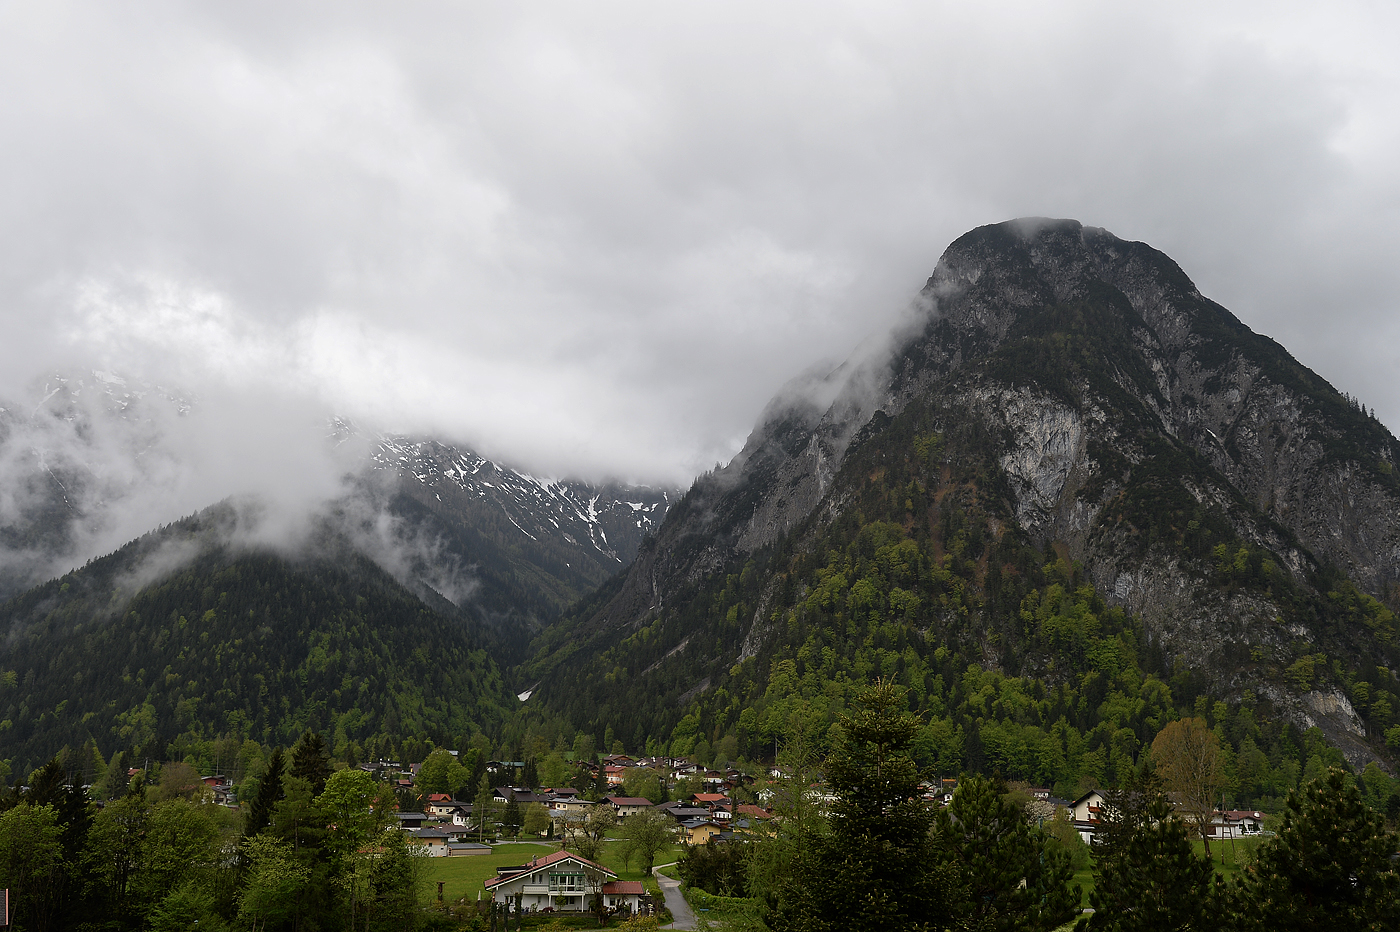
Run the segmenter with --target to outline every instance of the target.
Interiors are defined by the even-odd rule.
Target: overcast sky
[[[1396,4],[1043,3],[379,3],[73,3],[45,0],[0,5],[0,394],[12,396],[51,369],[102,368],[212,396],[248,399],[221,448],[250,451],[266,440],[255,412],[277,407],[275,432],[287,431],[287,412],[337,412],[394,430],[439,433],[540,471],[680,482],[735,452],[773,391],[818,358],[838,359],[897,320],[950,241],[971,227],[1027,214],[1075,218],[1166,250],[1209,295],[1400,427],[1400,18]]]

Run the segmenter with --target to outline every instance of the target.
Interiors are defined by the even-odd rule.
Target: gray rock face
[[[881,357],[796,387],[773,404],[735,461],[700,480],[674,509],[616,597],[593,620],[599,625],[639,624],[683,586],[773,543],[814,517],[819,524],[842,513],[841,467],[851,449],[914,401],[957,413],[960,428],[989,438],[1005,478],[1014,520],[1038,543],[1064,545],[1107,599],[1142,617],[1149,636],[1164,653],[1210,675],[1223,691],[1266,693],[1301,724],[1317,723],[1359,762],[1368,756],[1350,705],[1262,683],[1261,666],[1287,664],[1300,643],[1324,641],[1327,633],[1276,623],[1281,609],[1256,590],[1212,586],[1210,550],[1190,556],[1154,541],[1157,533],[1182,534],[1130,513],[1145,490],[1170,498],[1171,508],[1213,516],[1226,534],[1266,553],[1302,587],[1320,564],[1333,563],[1376,599],[1400,601],[1400,484],[1392,477],[1400,446],[1386,429],[1268,338],[1256,334],[1198,291],[1177,265],[1157,250],[1072,221],[1029,220],[978,228],[949,246],[922,292],[930,310],[921,327]],[[741,650],[751,656],[768,635],[761,605]],[[1076,338],[1060,344],[1039,337],[1065,332]]]

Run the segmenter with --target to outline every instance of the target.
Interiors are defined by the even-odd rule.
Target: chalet
[[[513,902],[519,894],[521,907],[534,911],[550,908],[568,912],[586,912],[590,910],[594,896],[601,895],[606,908],[639,910],[644,895],[642,882],[619,882],[615,873],[600,865],[567,851],[559,851],[535,859],[523,866],[499,868],[497,877],[485,880],[484,886],[494,902]]]
[[[545,795],[536,793],[524,787],[503,786],[494,788],[494,799],[501,803],[507,803],[513,800],[519,805],[523,806],[533,802],[548,803],[550,798]]]
[[[751,819],[765,820],[773,818],[773,811],[756,805],[748,804],[740,804],[735,807],[734,813],[736,818],[741,817]]]
[[[1102,819],[1102,815],[1105,804],[1105,798],[1098,790],[1093,790],[1072,801],[1068,806],[1071,820],[1084,842],[1092,844]]]
[[[458,804],[450,795],[437,793],[428,795],[425,808],[428,813],[441,818],[450,816],[451,812]]]
[[[1231,839],[1262,834],[1263,813],[1258,811],[1233,811],[1217,811],[1212,814],[1212,819],[1206,830],[1212,838]]]
[[[707,820],[711,818],[711,814],[708,809],[701,807],[679,806],[673,806],[659,810],[678,822],[683,822],[693,819],[703,819]]]
[[[619,820],[652,807],[652,802],[648,799],[637,797],[609,796],[604,798],[601,802],[610,805],[614,810]]]
[[[556,796],[549,800],[547,805],[553,815],[569,812],[578,813],[585,813],[591,810],[598,803],[575,796],[562,797]]]

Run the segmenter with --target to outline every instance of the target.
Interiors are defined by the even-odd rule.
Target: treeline
[[[729,743],[740,758],[769,759],[793,708],[808,709],[829,729],[857,691],[877,675],[909,689],[911,708],[927,717],[914,746],[917,761],[941,774],[990,773],[1045,786],[1070,799],[1088,788],[1115,785],[1146,765],[1149,742],[1167,722],[1189,716],[1205,719],[1225,746],[1226,796],[1233,805],[1278,810],[1289,793],[1345,761],[1317,729],[1301,730],[1251,689],[1226,702],[1205,670],[1168,661],[1137,619],[1108,604],[1062,549],[1032,547],[1008,510],[1004,473],[989,458],[986,438],[927,430],[915,412],[879,427],[880,442],[855,447],[842,474],[860,477],[842,514],[824,525],[814,522],[780,544],[692,586],[647,623],[600,646],[596,660],[561,663],[552,673],[551,704],[570,726],[604,739],[615,723],[631,723],[620,736],[630,749],[655,748],[681,755]],[[1324,567],[1309,588],[1296,583],[1262,550],[1240,541],[1219,517],[1153,490],[1148,476],[1124,512],[1186,555],[1198,553],[1197,570],[1221,590],[1251,589],[1283,606],[1289,621],[1330,631],[1332,649],[1297,638],[1286,656],[1235,645],[1210,660],[1303,690],[1336,689],[1348,696],[1379,751],[1400,752],[1400,681],[1394,674],[1394,612]],[[1362,789],[1371,805],[1400,812],[1400,784],[1374,763],[1362,773]],[[557,729],[541,714],[532,728]]]
[[[375,755],[383,736],[412,736],[448,745],[480,731],[499,731],[515,703],[480,631],[467,621],[431,610],[378,567],[331,535],[317,545],[317,556],[294,560],[275,553],[241,550],[218,544],[212,516],[202,515],[156,533],[80,570],[32,590],[0,609],[10,640],[0,659],[0,744],[16,773],[26,773],[60,750],[94,743],[108,754],[119,748],[139,759],[185,759],[189,749],[224,736],[268,746],[292,741],[308,728],[325,733],[338,757]],[[186,558],[176,572],[144,586],[139,575],[180,549]]]
[[[418,862],[394,822],[393,790],[357,769],[332,770],[320,736],[308,733],[289,754],[274,748],[245,812],[236,812],[209,803],[194,768],[177,764],[161,768],[155,781],[147,783],[145,770],[136,774],[121,796],[97,808],[81,786],[65,785],[62,767],[55,761],[40,769],[22,793],[16,788],[0,798],[0,887],[11,890],[12,928],[33,932],[147,929],[156,932],[188,932],[192,929],[412,930],[424,920],[417,901]]]
[[[1079,916],[1083,892],[1075,879],[1075,860],[1086,861],[1077,833],[1062,817],[1046,820],[1029,799],[1011,794],[1000,780],[965,776],[946,809],[924,801],[921,783],[929,774],[915,761],[914,744],[922,723],[908,710],[907,691],[884,681],[858,695],[836,723],[840,736],[825,760],[815,759],[800,725],[791,733],[785,757],[790,777],[776,798],[782,818],[766,834],[692,849],[679,864],[686,883],[721,897],[741,897],[756,905],[763,926],[776,932],[860,929],[905,930],[1053,930]],[[1138,773],[1108,795],[1094,849],[1092,911],[1078,919],[1081,930],[1141,930],[1390,929],[1400,922],[1399,841],[1340,770],[1335,768],[1290,795],[1274,834],[1259,845],[1253,863],[1226,882],[1191,844],[1192,831],[1169,804],[1163,782],[1153,773]],[[805,781],[819,763],[837,796],[827,818]]]

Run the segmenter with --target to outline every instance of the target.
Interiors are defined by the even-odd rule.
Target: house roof
[[[715,802],[728,801],[728,798],[723,794],[711,794],[701,793],[699,794],[694,794],[692,798],[698,802]]]
[[[672,817],[682,821],[690,819],[699,818],[707,819],[710,815],[709,810],[701,808],[685,807],[678,807],[672,809],[666,810]]]
[[[641,806],[650,807],[654,804],[649,800],[644,798],[634,797],[607,796],[604,801],[616,806]]]
[[[595,869],[613,878],[617,877],[616,873],[603,866],[567,851],[557,851],[545,856],[537,858],[517,869],[502,872],[497,877],[487,879],[483,884],[487,888],[524,876],[565,861],[571,860]]]
[[[605,895],[644,895],[644,885],[642,881],[614,881],[604,884],[602,890]]]
[[[772,813],[764,808],[750,804],[740,804],[736,809],[736,813],[742,815],[746,815],[754,818],[767,819],[772,817]]]

